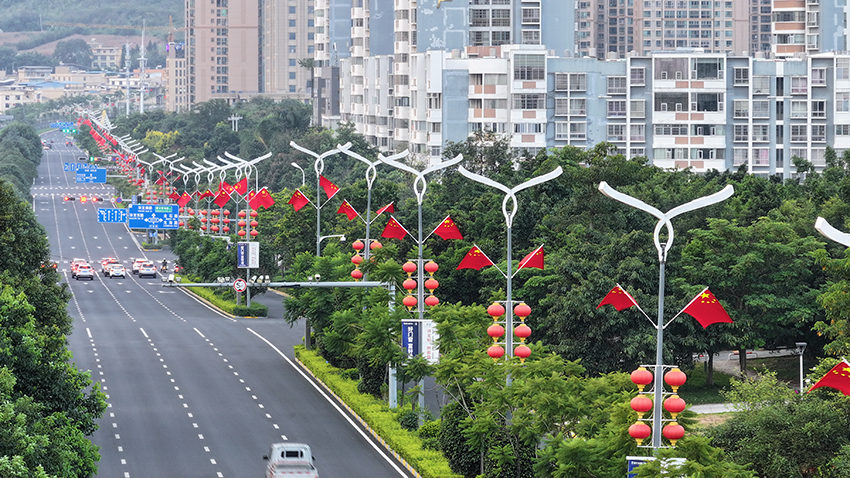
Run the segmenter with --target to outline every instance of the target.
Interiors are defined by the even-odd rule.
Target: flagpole
[[[656,326],[657,331],[656,354],[656,359],[654,381],[654,388],[655,390],[654,399],[653,428],[652,447],[656,449],[661,447],[662,402],[663,394],[663,357],[664,322],[663,317],[664,312],[666,251],[665,248],[666,244],[661,243],[661,250],[663,253],[659,268],[658,305],[658,312]]]

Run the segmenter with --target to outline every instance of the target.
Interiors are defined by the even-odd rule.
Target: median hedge
[[[438,451],[423,448],[423,441],[417,433],[403,429],[396,417],[396,413],[383,402],[368,394],[363,394],[357,391],[357,381],[342,377],[342,371],[329,365],[326,360],[314,352],[310,351],[299,345],[295,347],[295,355],[304,367],[325,384],[351,411],[357,415],[385,442],[387,446],[401,457],[424,478],[463,478],[451,471],[447,459]]]

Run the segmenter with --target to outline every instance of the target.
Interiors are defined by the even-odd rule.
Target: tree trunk
[[[707,362],[707,366],[706,385],[709,386],[713,386],[714,384],[713,372],[714,362],[714,354],[710,352],[707,352],[708,358]]]
[[[743,349],[739,350],[739,364],[741,378],[746,376],[745,370],[746,372],[746,367],[747,353],[746,349]]]

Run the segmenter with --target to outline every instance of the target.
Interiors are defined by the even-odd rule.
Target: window
[[[838,136],[850,136],[850,125],[846,124],[842,124],[844,125],[835,125],[835,135]]]
[[[627,90],[625,77],[607,77],[607,95],[619,95],[626,94]]]
[[[749,118],[749,100],[734,100],[733,105],[734,110],[733,116],[736,118]]]
[[[630,76],[631,84],[636,86],[641,85],[645,85],[645,68],[630,68]]]
[[[555,98],[555,115],[561,116],[565,116],[569,114],[569,110],[568,105],[570,100],[567,98]]]
[[[513,109],[545,109],[545,94],[513,94]]]
[[[570,139],[577,140],[586,140],[586,123],[582,122],[570,122]]]
[[[645,100],[630,100],[630,114],[632,118],[645,118],[645,114],[646,104]]]
[[[586,91],[587,74],[583,73],[569,73],[569,91]]]
[[[514,80],[541,80],[545,79],[545,59],[544,55],[515,55],[513,60],[514,68]]]
[[[826,100],[812,100],[811,105],[811,116],[814,118],[826,118]]]
[[[734,127],[734,141],[739,142],[744,142],[748,141],[749,137],[749,129],[748,125],[743,125],[735,124]]]
[[[752,103],[753,108],[752,113],[752,118],[769,118],[770,114],[769,107],[770,105],[768,100],[754,100]]]
[[[790,118],[807,118],[808,114],[807,101],[791,101],[791,113]]]
[[[633,141],[642,142],[646,140],[646,128],[645,124],[631,124],[630,127],[630,140]]]
[[[806,95],[808,91],[808,79],[805,77],[791,77],[791,95]]]
[[[627,117],[626,104],[626,100],[607,100],[607,117]]]
[[[749,68],[734,68],[734,85],[749,85]]]
[[[555,122],[555,140],[565,140],[569,139],[569,123],[565,122]]]
[[[812,86],[826,86],[826,68],[812,68],[811,73],[811,80]]]
[[[837,80],[846,79],[850,79],[850,58],[845,57],[843,58],[836,58],[835,69],[835,76]]]
[[[522,44],[539,45],[540,43],[540,30],[522,30]]]
[[[684,136],[689,134],[687,125],[675,124],[655,124],[654,127],[654,134],[657,136]]]
[[[846,112],[850,111],[850,92],[835,92],[835,105],[836,111],[841,112]]]
[[[814,142],[826,142],[826,125],[822,124],[813,124],[811,127],[811,140]]]
[[[769,142],[769,125],[764,124],[752,125],[752,133],[751,137],[753,142]]]
[[[554,78],[555,76],[555,91],[568,91],[568,80],[569,76],[565,73],[555,73]]]
[[[538,123],[514,123],[514,133],[544,133],[544,124]]]
[[[739,166],[748,162],[748,154],[749,150],[744,148],[734,148],[733,151],[733,166]]]
[[[510,27],[510,10],[506,9],[494,9],[491,14],[492,18],[491,25],[494,27]],[[505,33],[510,33],[508,32],[502,32]]]
[[[625,135],[625,129],[626,125],[620,124],[607,124],[607,141],[616,141],[621,142],[626,140]]]
[[[484,9],[470,9],[470,27],[490,27],[490,10]]]
[[[807,136],[808,130],[807,125],[791,125],[791,142],[807,142]]]
[[[770,78],[767,76],[754,76],[752,79],[752,83],[753,93],[757,95],[768,95],[770,92]]]
[[[540,8],[535,7],[533,8],[522,8],[522,24],[540,24]]]
[[[571,98],[569,102],[569,115],[587,115],[586,98]]]

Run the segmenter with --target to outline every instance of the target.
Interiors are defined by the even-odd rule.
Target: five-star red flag
[[[158,185],[163,185],[166,181],[164,177],[161,177],[155,181],[155,184]]]
[[[208,189],[204,192],[199,194],[199,199],[202,199],[208,197],[213,197],[217,195],[214,193],[209,189]]]
[[[845,395],[850,395],[850,365],[846,360],[842,359],[842,361],[837,364],[825,375],[810,388],[807,393],[813,390],[824,386],[836,389],[840,391]]]
[[[233,191],[237,193],[241,196],[243,196],[246,194],[248,186],[247,177],[239,181],[233,185]]]
[[[168,196],[171,200],[175,201],[179,200],[181,197],[182,196],[176,193],[177,192],[173,192]]]
[[[527,255],[520,261],[518,266],[518,270],[524,268],[533,268],[544,269],[544,252],[543,245],[542,245]]]
[[[597,309],[604,305],[613,305],[617,311],[621,311],[633,306],[639,306],[633,297],[618,284],[605,296],[597,307]]]
[[[340,188],[332,182],[323,176],[320,175],[320,185],[324,190],[329,200],[338,192]]]
[[[445,240],[454,239],[464,239],[459,229],[454,221],[448,216],[435,229],[433,233]]]
[[[477,246],[473,246],[470,250],[464,257],[455,270],[466,269],[474,269],[479,270],[484,267],[489,266],[494,264]]]
[[[387,205],[381,208],[376,212],[376,216],[378,216],[385,212],[394,213],[394,202],[392,202]]]
[[[177,201],[177,203],[180,207],[184,207],[191,201],[192,197],[188,193],[184,191],[180,197]]]
[[[381,237],[389,238],[404,239],[408,232],[392,215],[381,235]]]
[[[224,207],[225,204],[231,199],[229,194],[224,190],[220,190],[216,195],[213,202],[220,207]]]
[[[257,209],[260,207],[270,208],[275,202],[270,193],[266,188],[262,188],[249,202],[249,206],[253,209]],[[296,191],[297,193],[301,191]]]
[[[357,217],[358,215],[357,211],[349,204],[347,200],[344,200],[337,212],[339,214],[345,214],[348,220],[350,221]]]
[[[303,194],[300,190],[296,190],[292,197],[287,203],[293,205],[295,210],[298,211],[310,202]]]
[[[219,186],[219,191],[225,190],[228,193],[228,195],[234,191],[234,186],[233,186],[229,184],[225,181],[221,181],[221,182]]]
[[[709,325],[716,323],[733,323],[731,318],[713,294],[706,288],[694,298],[682,311],[692,316],[705,328]]]

